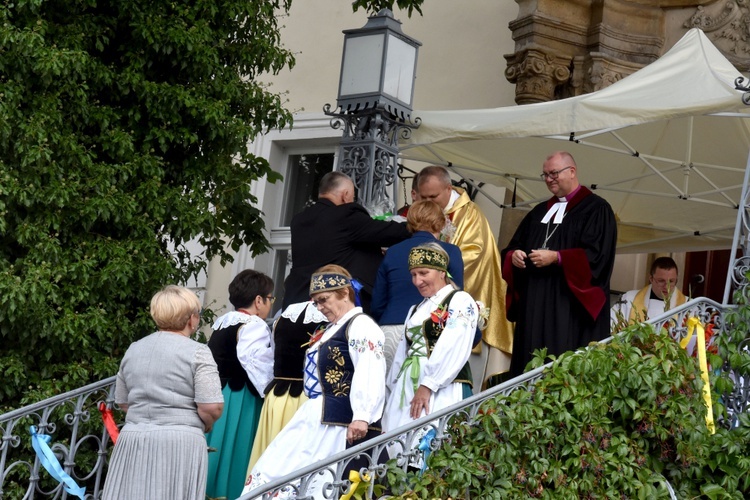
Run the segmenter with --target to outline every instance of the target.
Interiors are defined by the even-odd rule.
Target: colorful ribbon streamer
[[[355,306],[361,306],[361,301],[360,296],[363,285],[361,282],[354,278],[350,280],[355,293]]]
[[[706,355],[706,345],[705,330],[698,317],[690,317],[687,322],[688,330],[687,336],[681,340],[680,345],[685,350],[694,334],[696,335],[696,346],[703,385],[703,395],[704,401],[707,407],[706,422],[708,430],[711,434],[715,434],[715,429],[712,410],[712,405],[709,381],[707,360]]]
[[[341,496],[339,500],[351,500],[354,494],[358,488],[361,482],[368,483],[370,482],[370,476],[366,473],[362,479],[360,476],[359,471],[355,470],[350,470],[348,479],[351,483],[350,488],[347,493]]]
[[[114,420],[113,414],[111,408],[108,408],[104,402],[100,402],[99,406],[99,410],[101,414],[104,425],[112,441],[113,445],[116,444],[117,439],[119,436],[119,430]]]
[[[411,355],[405,359],[398,374],[398,378],[401,378],[402,374],[408,371],[408,377],[411,381],[413,388],[413,392],[415,395],[419,385],[419,380],[421,372],[421,368],[418,355]],[[406,394],[405,386],[407,379],[405,376],[402,382],[402,387],[399,408],[404,408]]]
[[[51,440],[51,436],[44,434],[37,434],[36,426],[31,425],[30,428],[32,446],[36,453],[42,466],[47,470],[52,477],[62,484],[65,491],[70,495],[75,496],[83,500],[85,495],[85,487],[79,487],[75,481],[62,468],[57,458],[49,445]]]
[[[427,467],[427,460],[431,452],[430,444],[437,434],[434,428],[428,431],[422,438],[418,446],[418,450],[423,451],[423,461],[421,469],[420,474],[423,474]]]

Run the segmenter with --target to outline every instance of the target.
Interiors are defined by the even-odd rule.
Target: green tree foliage
[[[600,344],[581,352],[564,354],[556,360],[532,390],[519,390],[486,402],[471,425],[455,417],[450,426],[451,439],[429,457],[429,468],[424,474],[405,472],[391,463],[388,482],[401,498],[465,498],[634,499],[671,498],[665,481],[669,481],[678,498],[742,499],[750,496],[750,420],[746,414],[730,429],[720,425],[715,434],[708,433],[701,381],[696,360],[688,356],[667,334],[655,333],[649,325],[635,325],[608,344]],[[716,414],[727,417],[717,395],[713,394]]]
[[[361,8],[365,10],[370,14],[375,14],[383,9],[388,9],[392,10],[395,3],[400,9],[407,11],[407,14],[410,18],[412,14],[415,11],[422,15],[421,6],[424,0],[354,0],[352,3],[353,11],[355,12]]]
[[[278,15],[289,10],[290,0],[14,0],[0,4],[0,345],[0,406],[16,406],[114,374],[123,351],[135,339],[153,331],[147,308],[151,295],[166,283],[183,283],[205,268],[208,258],[231,259],[226,250],[246,244],[254,254],[267,250],[262,213],[255,207],[249,184],[258,178],[279,179],[265,160],[249,154],[246,145],[256,134],[291,124],[291,114],[283,108],[283,98],[260,83],[256,77],[293,66],[294,56],[280,45]],[[191,257],[185,243],[197,239],[206,253]]]

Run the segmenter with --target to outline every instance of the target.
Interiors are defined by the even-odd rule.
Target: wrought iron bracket
[[[743,82],[745,82],[745,77],[737,77],[735,80],[735,89],[744,92],[743,97],[742,95],[742,100],[745,105],[750,105],[750,80],[747,84],[743,85]]]
[[[413,120],[399,118],[380,106],[352,111],[345,111],[327,104],[323,108],[324,113],[331,118],[331,128],[342,130],[342,135],[337,170],[350,176],[354,182],[357,190],[358,200],[371,214],[376,216],[394,212],[397,195],[396,174],[399,149],[399,141],[409,139],[413,130],[419,127],[421,120],[417,118]]]

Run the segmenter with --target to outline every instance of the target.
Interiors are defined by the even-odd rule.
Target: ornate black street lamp
[[[418,47],[422,44],[401,32],[401,22],[396,20],[388,8],[369,18],[365,26],[359,29],[345,30],[344,46],[336,109],[332,110],[330,104],[324,105],[324,113],[331,117],[331,127],[343,129],[337,170],[347,174],[354,180],[358,193],[358,200],[374,216],[394,211],[397,190],[395,173],[399,138],[409,138],[412,129],[419,126],[419,119],[412,120],[411,116]]]

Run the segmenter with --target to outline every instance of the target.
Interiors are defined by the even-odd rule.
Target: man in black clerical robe
[[[546,347],[548,354],[557,355],[605,338],[609,335],[609,284],[614,263],[617,235],[616,220],[610,205],[578,182],[576,162],[568,152],[556,152],[549,156],[543,166],[543,177],[553,197],[545,203],[540,203],[524,218],[507,247],[502,251],[503,275],[508,284],[506,303],[508,319],[516,322],[510,372],[511,376],[521,375],[534,350]]]

